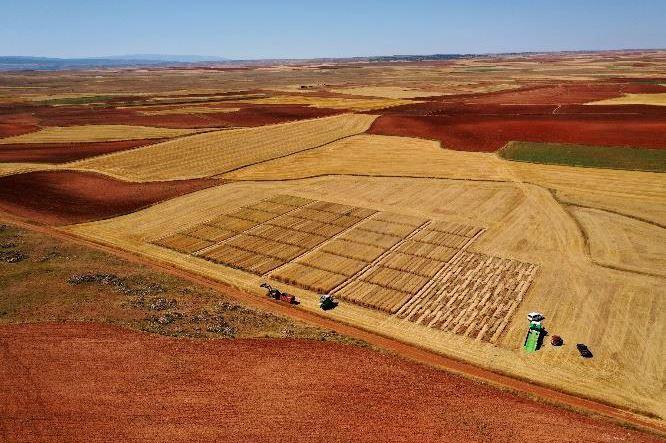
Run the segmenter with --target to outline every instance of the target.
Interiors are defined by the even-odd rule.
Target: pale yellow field
[[[579,221],[584,229],[589,241],[591,255],[594,260],[604,265],[659,275],[666,277],[666,229],[646,222],[595,209],[572,207],[570,209]]]
[[[423,90],[408,88],[403,88],[395,86],[359,86],[357,87],[352,87],[333,89],[329,89],[332,92],[351,95],[377,97],[392,99],[403,99],[419,97],[425,97],[441,95],[441,93]]]
[[[96,171],[127,180],[136,181],[167,180],[202,177],[220,174],[250,164],[258,163],[320,146],[365,131],[376,117],[371,115],[346,114],[338,116],[253,128],[210,132],[161,143],[134,150],[121,152],[69,164],[67,167]]]
[[[625,94],[624,96],[603,100],[586,103],[588,105],[630,105],[634,104],[639,105],[643,105],[666,106],[666,93],[647,93],[643,94]]]
[[[162,128],[124,125],[85,125],[81,126],[55,127],[48,127],[35,132],[21,135],[3,138],[0,139],[0,144],[29,143],[44,143],[91,142],[125,140],[140,139],[163,138],[173,137],[191,134],[204,131],[204,130]]]
[[[321,108],[342,109],[353,111],[368,111],[381,109],[415,102],[396,98],[378,98],[374,99],[326,97],[285,95],[249,100],[243,100],[243,102],[263,105],[267,104],[286,105],[304,105]]]
[[[207,275],[257,293],[261,278],[198,258],[171,251],[146,243],[155,238],[177,232],[243,205],[251,204],[274,194],[287,194],[421,217],[459,222],[488,229],[470,249],[474,252],[539,265],[535,281],[516,309],[501,337],[493,344],[468,338],[461,334],[432,328],[347,302],[326,314],[331,318],[356,325],[496,370],[509,373],[580,394],[666,417],[666,396],[662,385],[666,362],[662,357],[666,349],[666,291],[662,278],[597,266],[588,256],[583,235],[570,213],[556,201],[548,190],[532,184],[517,182],[484,182],[423,178],[391,178],[334,176],[300,180],[232,183],[187,195],[127,216],[67,228],[81,235],[88,236]],[[526,313],[533,310],[543,311],[547,318],[545,324],[550,333],[563,336],[567,345],[562,348],[546,347],[536,354],[523,354],[521,347],[527,324]],[[301,308],[318,311],[316,294],[281,283],[277,284],[303,297]],[[585,342],[596,356],[591,361],[578,357],[574,344]],[[648,353],[643,343],[650,343]]]
[[[267,180],[303,178],[325,175],[401,176],[443,178],[466,180],[514,181],[532,183],[554,191],[558,199],[564,202],[616,211],[666,225],[666,206],[663,199],[666,194],[666,178],[665,174],[655,173],[545,165],[535,165],[503,160],[492,154],[449,150],[440,148],[438,142],[411,138],[368,135],[359,135],[317,149],[234,171],[219,177],[237,180]]]

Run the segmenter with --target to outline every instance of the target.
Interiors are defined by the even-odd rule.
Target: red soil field
[[[0,438],[4,441],[330,441],[509,442],[538,440],[542,442],[579,441],[659,441],[654,437],[521,397],[438,370],[362,348],[312,341],[284,340],[215,340],[197,341],[150,335],[101,324],[67,324],[0,325],[0,350],[4,362],[0,367]]]
[[[38,125],[38,120],[29,114],[20,113],[15,115],[7,114],[4,115],[0,114],[0,137],[7,137],[25,134],[27,133],[34,132],[40,129]]]
[[[372,134],[417,137],[442,141],[442,147],[459,150],[492,152],[501,148],[509,141],[555,142],[607,146],[628,146],[658,149],[666,149],[666,112],[658,107],[640,107],[636,110],[625,107],[594,107],[588,106],[552,108],[551,112],[545,112],[541,109],[530,110],[527,106],[505,106],[504,114],[496,113],[498,108],[488,109],[487,113],[475,114],[473,110],[467,109],[468,113],[458,110],[442,115],[437,111],[426,111],[427,115],[384,115],[375,120],[368,132]]]
[[[120,151],[131,149],[167,140],[165,139],[150,139],[128,140],[105,142],[68,143],[10,144],[0,145],[0,162],[60,163],[64,163],[85,158]]]
[[[661,86],[653,79],[649,82],[637,80],[629,81],[592,82],[588,83],[579,82],[550,85],[511,91],[499,92],[488,94],[480,94],[469,99],[469,103],[498,104],[579,104],[621,96],[626,93],[653,93],[666,92],[666,87]]]
[[[43,126],[66,126],[96,124],[115,124],[148,126],[174,128],[244,127],[257,126],[338,114],[344,111],[293,105],[263,105],[259,106],[249,105],[241,105],[241,110],[233,112],[190,114],[144,115],[130,109],[96,108],[81,106],[62,107],[56,108],[44,106],[33,111]],[[196,106],[206,106],[205,102]],[[184,107],[193,105],[182,104]]]
[[[134,183],[117,180],[99,174],[69,171],[42,171],[0,177],[0,209],[41,223],[55,225],[70,224],[102,219],[132,212],[161,201],[224,183],[220,180],[208,179],[200,179],[142,183]]]

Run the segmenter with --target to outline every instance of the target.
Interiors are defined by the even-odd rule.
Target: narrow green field
[[[556,143],[522,142],[513,141],[509,143],[497,153],[503,158],[509,160],[545,164],[614,169],[635,170],[657,172],[666,172],[666,150],[661,150],[626,147],[607,147]]]

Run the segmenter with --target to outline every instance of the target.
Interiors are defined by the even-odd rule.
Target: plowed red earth
[[[653,78],[648,81],[632,80],[627,79],[626,81],[618,80],[606,82],[597,82],[585,83],[577,82],[527,88],[515,91],[507,91],[488,94],[481,94],[469,99],[469,103],[490,104],[579,104],[621,96],[626,93],[661,93],[666,92],[666,87],[662,86]]]
[[[0,137],[7,137],[26,134],[32,132],[34,132],[40,129],[38,125],[38,120],[29,114],[20,113],[15,115],[9,114],[0,114]]]
[[[0,209],[10,213],[46,224],[57,225],[70,224],[102,219],[132,212],[155,203],[223,183],[222,181],[211,179],[200,179],[160,182],[134,183],[117,180],[99,174],[68,171],[42,171],[0,177]]]
[[[286,106],[278,105],[270,105],[254,106],[242,105],[241,110],[233,112],[190,114],[144,115],[130,109],[94,108],[82,106],[60,107],[44,107],[33,110],[43,126],[64,126],[98,124],[109,124],[151,126],[155,127],[182,128],[233,127],[257,126],[338,114],[344,111],[293,105]],[[205,102],[199,106],[206,106]],[[183,104],[184,107],[192,105]]]
[[[63,163],[90,157],[134,148],[160,142],[167,139],[142,139],[138,140],[127,140],[107,142],[74,143],[16,144],[0,144],[0,162],[19,162],[42,163]]]
[[[606,146],[628,146],[658,149],[666,149],[666,119],[657,117],[649,119],[644,117],[630,119],[625,116],[601,115],[584,116],[570,115],[476,115],[467,114],[455,116],[431,116],[383,115],[376,120],[368,132],[372,134],[427,138],[440,141],[443,147],[458,150],[493,152],[504,146],[508,141],[554,142]]]
[[[510,442],[538,440],[542,442],[579,441],[657,441],[654,437],[554,407],[545,405],[438,370],[362,348],[311,341],[283,340],[224,340],[196,341],[163,337],[92,324],[0,325],[0,433],[2,441],[326,441]]]

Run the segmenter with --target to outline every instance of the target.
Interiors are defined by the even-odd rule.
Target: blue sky
[[[232,58],[296,58],[410,54],[637,48],[666,48],[666,0],[569,0],[551,1],[541,0],[377,1],[373,0],[281,1],[114,0],[96,1],[51,0],[43,1],[0,0],[0,55],[36,55],[62,57],[100,56],[143,53],[211,55]]]

